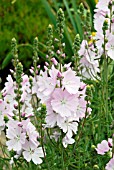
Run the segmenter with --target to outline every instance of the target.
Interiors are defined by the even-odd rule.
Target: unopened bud
[[[55,66],[56,65],[58,64],[58,63],[56,59],[54,58],[52,58],[51,60]]]

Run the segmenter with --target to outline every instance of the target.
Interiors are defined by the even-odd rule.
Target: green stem
[[[21,108],[20,101],[20,97],[18,100],[18,106],[19,118],[20,123],[21,121],[21,111],[20,113]],[[20,90],[19,85],[18,87],[18,95],[20,96],[19,92]]]
[[[109,128],[108,124],[109,120],[108,115],[109,117],[108,112],[108,59],[106,55],[106,48],[105,37],[105,33],[104,35],[104,57],[103,72],[103,86],[102,87],[104,88],[102,88],[104,96],[103,99],[103,103],[104,111],[106,122],[107,129],[107,133],[109,133]]]

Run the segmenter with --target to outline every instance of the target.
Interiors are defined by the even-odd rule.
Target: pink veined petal
[[[27,162],[30,162],[32,158],[32,157],[29,151],[23,151],[24,160],[25,158]]]
[[[109,57],[113,60],[114,60],[114,49],[109,49],[107,53]]]
[[[39,157],[44,157],[43,151],[41,147],[38,148],[37,147],[32,155],[32,159],[35,164],[41,164],[42,163],[42,159]]]
[[[39,154],[39,157],[44,157],[44,153],[43,152],[42,147],[38,147],[36,150],[36,153]]]
[[[111,160],[110,158],[110,161],[107,163],[105,168],[107,169],[105,170],[114,170],[114,156]]]
[[[37,156],[37,154],[33,154],[35,155],[32,155],[32,160],[34,163],[34,164],[38,165],[36,164],[41,164],[42,163],[42,159]]]
[[[106,151],[107,152],[108,152],[110,148],[107,141],[105,140],[103,140],[99,145],[98,143],[96,150],[98,154],[104,155]]]
[[[15,139],[15,143],[13,147],[14,151],[20,151],[22,149],[22,145],[19,140],[18,143]]]
[[[14,140],[10,140],[6,142],[6,144],[8,147],[8,149],[9,151],[13,149],[14,144]]]

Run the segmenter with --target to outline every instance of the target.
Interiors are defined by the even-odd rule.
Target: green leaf
[[[89,5],[92,16],[93,18],[95,6],[96,5],[95,0],[86,0],[86,1],[88,4]]]
[[[67,1],[65,0],[63,0],[65,6],[68,13],[70,19],[73,27],[75,31],[76,35],[78,33],[78,29],[73,17],[68,5]]]
[[[72,0],[72,5],[75,11],[75,15],[74,18],[75,16],[75,21],[77,25],[78,31],[80,35],[81,40],[83,37],[83,33],[81,24],[81,20],[79,16],[77,11],[78,9],[77,5],[75,0]]]
[[[56,26],[56,19],[55,15],[54,15],[51,7],[47,0],[42,0],[42,2],[44,5],[44,7],[50,19],[54,26]]]
[[[12,61],[10,60],[14,57],[13,56],[11,52],[9,53],[8,54],[5,58],[2,63],[2,69],[3,69]]]

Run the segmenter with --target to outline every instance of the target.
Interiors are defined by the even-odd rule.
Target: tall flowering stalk
[[[6,145],[10,154],[13,150],[13,154],[9,155],[10,163],[11,164],[15,163],[17,166],[17,162],[21,163],[21,160],[25,160],[26,162],[30,162],[30,161],[34,162],[35,165],[43,163],[41,157],[45,157],[43,151],[41,147],[39,147],[40,143],[39,143],[38,139],[40,139],[39,134],[36,130],[35,126],[32,124],[30,119],[34,114],[33,109],[31,103],[32,95],[30,86],[29,77],[23,73],[23,67],[21,63],[19,61],[17,51],[17,46],[15,38],[13,38],[12,41],[12,51],[14,59],[13,60],[14,70],[11,70],[11,74],[12,73],[15,80],[15,82],[10,74],[9,76],[8,74],[7,81],[3,90],[2,91],[2,98],[0,101],[0,113],[1,113],[0,117],[1,121],[0,128],[0,132],[4,130],[6,135]]]
[[[48,132],[50,140],[54,138],[57,143],[59,144],[58,147],[61,147],[62,163],[62,169],[65,169],[66,165],[65,164],[65,154],[64,152],[68,145],[71,144],[75,143],[75,139],[73,138],[77,133],[78,129],[78,125],[80,122],[85,116],[85,114],[89,115],[91,113],[91,109],[87,106],[89,101],[88,102],[85,100],[86,94],[86,84],[82,82],[80,77],[77,74],[71,67],[71,63],[65,64],[64,65],[64,60],[65,56],[64,49],[65,43],[63,42],[64,24],[64,14],[62,10],[63,9],[59,9],[57,15],[57,24],[58,40],[56,37],[55,41],[56,41],[58,45],[58,48],[56,53],[53,52],[53,59],[51,50],[53,39],[51,39],[51,41],[48,40],[48,58],[46,54],[48,61],[44,66],[44,72],[42,69],[39,74],[38,76],[37,74],[37,79],[33,78],[33,81],[32,92],[36,94],[37,98],[39,98],[41,103],[46,105],[46,112],[45,123],[44,127],[47,129],[51,129]],[[52,37],[52,30],[50,25],[48,29],[48,37]],[[75,51],[79,49],[79,42],[77,42],[77,48],[74,44]],[[47,64],[47,63],[51,63],[51,66]],[[49,35],[50,32],[51,35]],[[55,59],[54,57],[55,54]]]
[[[60,8],[57,13],[57,23],[56,28],[57,34],[57,38],[54,39],[52,24],[48,26],[47,48],[47,53],[45,63],[42,68],[39,64],[40,58],[38,45],[39,41],[37,37],[34,39],[33,46],[33,65],[30,69],[31,77],[23,73],[23,67],[18,57],[18,52],[16,40],[12,38],[12,49],[14,70],[10,70],[12,74],[7,76],[7,81],[3,90],[2,91],[2,97],[0,100],[0,133],[4,132],[6,136],[6,146],[8,150],[10,163],[16,165],[21,164],[21,160],[27,164],[32,161],[36,165],[41,164],[44,156],[44,165],[45,163],[47,169],[50,169],[47,156],[49,152],[53,161],[58,160],[59,164],[58,167],[64,170],[72,167],[76,169],[89,168],[86,166],[90,165],[90,160],[85,160],[84,154],[80,149],[80,145],[84,145],[83,152],[86,152],[88,147],[96,150],[98,154],[103,155],[107,153],[111,156],[111,160],[106,165],[105,169],[110,170],[114,169],[114,144],[113,125],[111,131],[110,126],[111,120],[113,120],[111,113],[113,111],[112,106],[111,96],[109,88],[111,79],[109,73],[111,64],[114,59],[114,21],[113,17],[114,10],[113,1],[109,0],[99,0],[95,10],[94,21],[95,33],[91,33],[91,22],[90,11],[84,8],[83,3],[79,7],[79,12],[83,21],[82,25],[84,32],[84,39],[82,43],[78,34],[75,37],[73,45],[74,55],[71,60],[74,62],[65,63],[66,56],[65,49],[64,37],[64,23],[65,19],[63,10]],[[108,137],[106,136],[110,135],[107,142],[105,139],[95,147],[95,146],[90,147],[90,139],[94,138],[96,143],[98,143],[102,137],[101,133],[106,133],[102,136]],[[88,124],[94,131],[83,139],[83,133]],[[99,121],[101,123],[98,128],[97,134],[95,134],[95,129]],[[92,165],[93,169],[103,168],[98,166],[95,161],[95,165]],[[97,94],[97,102],[94,96],[94,89]],[[53,150],[59,154],[54,157]],[[90,104],[93,109],[92,115],[91,112]],[[97,108],[94,109],[94,104],[97,104]],[[45,166],[41,165],[43,169]],[[83,158],[83,164],[81,161]],[[94,119],[96,116],[97,120]]]

